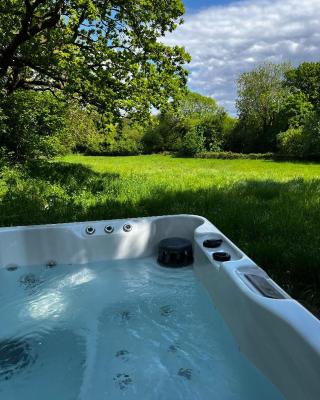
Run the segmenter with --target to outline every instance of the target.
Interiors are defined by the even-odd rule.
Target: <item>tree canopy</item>
[[[236,103],[239,115],[239,121],[238,128],[241,145],[241,150],[248,151],[274,151],[276,146],[276,130],[275,125],[277,116],[289,92],[289,88],[284,85],[285,73],[289,68],[289,64],[280,64],[266,63],[256,67],[251,71],[241,74],[237,81],[238,91],[238,96]]]
[[[0,2],[0,87],[3,93],[10,93],[18,89],[30,89],[39,91],[58,90],[85,103],[90,103],[112,116],[130,115],[137,113],[140,117],[149,113],[151,106],[160,109],[165,108],[170,100],[176,99],[186,83],[186,71],[182,65],[190,59],[182,47],[171,47],[160,42],[158,38],[175,29],[182,21],[184,9],[181,0],[5,0]]]
[[[215,114],[223,111],[221,107],[218,106],[216,101],[213,98],[205,96],[195,92],[188,91],[180,100],[178,106],[178,111],[182,116],[189,117],[203,117],[209,114]]]
[[[267,63],[256,67],[252,71],[241,74],[237,82],[238,86],[238,97],[236,103],[240,119],[244,119],[252,126],[263,128],[271,124],[275,114],[281,107],[283,100],[287,95],[288,91],[283,84],[285,72],[290,68],[287,64],[279,64]]]
[[[268,63],[256,67],[251,71],[241,74],[238,80],[238,96],[236,104],[239,112],[239,120],[230,137],[231,150],[250,152],[280,151],[284,155],[292,157],[307,157],[318,158],[320,154],[320,112],[320,63],[303,63],[295,69],[287,64],[278,64]]]
[[[304,62],[299,66],[286,72],[286,81],[287,85],[295,90],[300,92],[306,95],[311,103],[320,111],[320,62]]]
[[[150,152],[161,151],[174,151],[182,154],[191,155],[205,150],[210,151],[217,151],[221,150],[224,143],[224,137],[232,128],[230,123],[231,121],[223,107],[219,106],[213,98],[205,96],[195,92],[186,91],[177,103],[176,110],[158,114],[154,119],[154,125],[147,130],[143,138],[145,150]]]

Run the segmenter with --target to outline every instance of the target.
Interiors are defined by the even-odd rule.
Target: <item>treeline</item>
[[[151,115],[144,122],[124,117],[113,124],[93,107],[81,105],[78,101],[66,101],[63,95],[55,94],[50,92],[22,91],[16,91],[8,96],[3,96],[0,100],[0,145],[2,154],[15,160],[23,160],[61,155],[73,152],[79,152],[87,154],[114,155],[127,155],[171,151],[191,156],[202,151],[219,151],[223,149],[225,138],[234,125],[235,119],[229,117],[225,110],[217,105],[216,100],[190,92],[186,93],[179,102],[176,108],[158,115]]]
[[[17,160],[55,156],[73,152],[79,152],[88,154],[123,155],[162,152],[173,152],[188,156],[192,156],[203,153],[231,152],[246,153],[274,153],[295,158],[320,158],[320,63],[304,63],[294,69],[290,65],[269,63],[259,66],[252,71],[244,73],[238,79],[238,95],[236,103],[239,118],[233,118],[211,98],[187,91],[172,108],[144,119],[123,117],[111,124],[109,118],[95,108],[75,100],[69,101],[60,93],[50,91],[18,90],[0,97],[0,145],[2,154]]]
[[[230,117],[223,108],[219,107],[214,100],[190,92],[180,103],[176,113],[157,116],[155,127],[148,131],[146,137],[150,142],[149,150],[158,151],[164,150],[179,151],[187,155],[212,152],[223,152],[227,158],[229,152],[233,152],[245,154],[252,153],[272,153],[282,156],[294,158],[320,158],[320,62],[309,63],[302,63],[299,67],[294,68],[287,64],[277,64],[271,63],[260,65],[253,70],[242,74],[237,81],[238,93],[236,103],[238,114],[238,119]]]
[[[320,158],[320,62],[309,63],[302,63],[298,68],[293,68],[287,64],[266,64],[258,67],[252,71],[242,74],[238,80],[238,96],[236,104],[239,117],[230,142],[230,150],[242,152],[275,152],[297,158]]]

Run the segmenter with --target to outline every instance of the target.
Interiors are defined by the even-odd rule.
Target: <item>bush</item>
[[[225,117],[223,113],[219,114],[216,114],[205,117],[196,122],[197,129],[201,132],[204,138],[204,146],[205,150],[214,151],[222,151],[224,144],[223,127],[224,117]]]
[[[113,132],[111,128],[108,136],[108,141],[106,147],[101,151],[105,154],[114,155],[130,155],[141,154],[143,151],[143,146],[142,139],[144,134],[145,128],[129,120],[124,120],[122,124],[118,126],[113,126]]]
[[[314,112],[309,117],[305,122],[304,126],[295,128],[289,128],[286,132],[281,132],[278,136],[278,146],[281,153],[292,157],[301,158],[320,158],[320,116]]]
[[[314,111],[305,122],[303,131],[306,142],[306,152],[305,156],[313,158],[320,158],[320,114]]]
[[[164,150],[167,147],[165,146],[164,139],[160,130],[160,129],[153,127],[149,127],[146,131],[142,139],[142,143],[144,151],[147,153],[155,153],[165,151],[168,149]]]
[[[0,146],[14,154],[14,158],[18,160],[37,158],[42,155],[48,157],[63,153],[63,148],[56,136],[64,128],[64,116],[65,104],[59,99],[48,93],[18,91],[11,95],[1,98],[0,103],[1,110],[0,135]]]
[[[110,130],[110,127],[106,125],[99,127],[100,116],[95,110],[82,107],[76,102],[71,102],[66,106],[65,113],[64,128],[58,133],[57,137],[61,145],[63,146],[61,150],[65,152],[79,152],[89,154],[94,153],[100,153],[106,142],[107,134]]]
[[[278,146],[281,153],[292,157],[296,157],[301,158],[305,155],[306,149],[306,145],[302,126],[297,128],[290,128],[286,131],[278,134]]]
[[[245,141],[246,136],[245,134],[245,130],[242,126],[242,124],[238,121],[240,120],[236,120],[226,131],[224,135],[224,150],[231,152],[236,152],[240,153],[244,151],[246,146]]]
[[[205,150],[218,151],[222,150],[224,146],[224,135],[230,130],[234,123],[234,119],[229,117],[223,108],[218,106],[214,99],[200,95],[196,93],[190,92],[178,103],[176,113],[170,112],[161,114],[155,117],[152,125],[147,129],[143,138],[144,152],[158,152],[169,151],[173,152],[180,151],[190,153],[189,144],[193,147],[191,144],[192,138],[197,135],[194,130],[195,129],[200,133],[203,139],[200,146],[203,146]]]
[[[110,155],[134,155],[141,154],[143,151],[143,147],[140,141],[135,139],[136,138],[128,137],[124,138],[120,137],[120,138],[115,140],[113,144],[108,147],[104,153]]]
[[[192,128],[185,134],[185,135],[182,140],[180,150],[179,148],[179,153],[182,155],[189,156],[193,156],[205,150],[205,139],[203,134],[203,130],[200,126],[196,126]]]
[[[149,153],[168,151],[178,151],[181,145],[182,138],[190,128],[189,121],[183,118],[181,119],[177,116],[170,113],[161,114],[154,118],[151,125],[146,129],[142,139],[143,146],[144,152]]]
[[[81,106],[75,101],[67,103],[61,95],[54,95],[49,92],[17,91],[10,95],[0,98],[0,146],[17,161],[24,161],[32,159],[47,158],[76,151],[87,152],[98,152],[106,140],[105,130],[98,128],[98,121],[100,117],[97,113]]]
[[[272,159],[276,157],[274,153],[245,153],[225,152],[201,152],[195,155],[196,158],[217,159],[252,159],[257,160],[261,159],[264,160],[268,160]]]

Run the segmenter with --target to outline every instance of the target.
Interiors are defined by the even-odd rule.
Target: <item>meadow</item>
[[[269,160],[229,160],[182,158],[160,155],[152,155],[125,157],[95,157],[71,155],[48,162],[34,162],[23,168],[2,166],[0,184],[0,226],[37,224],[186,213],[201,215],[209,219],[273,277],[293,296],[305,304],[315,314],[320,315],[320,236],[319,232],[320,210],[320,165],[311,163],[276,162]]]

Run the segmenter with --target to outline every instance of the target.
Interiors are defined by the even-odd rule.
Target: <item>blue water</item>
[[[238,351],[238,347],[191,268],[173,270],[160,267],[151,259],[104,262],[80,265],[34,266],[0,271],[0,399],[11,400],[115,400],[119,399],[146,400],[208,400],[212,399],[225,400],[260,400],[283,399],[275,387]]]

